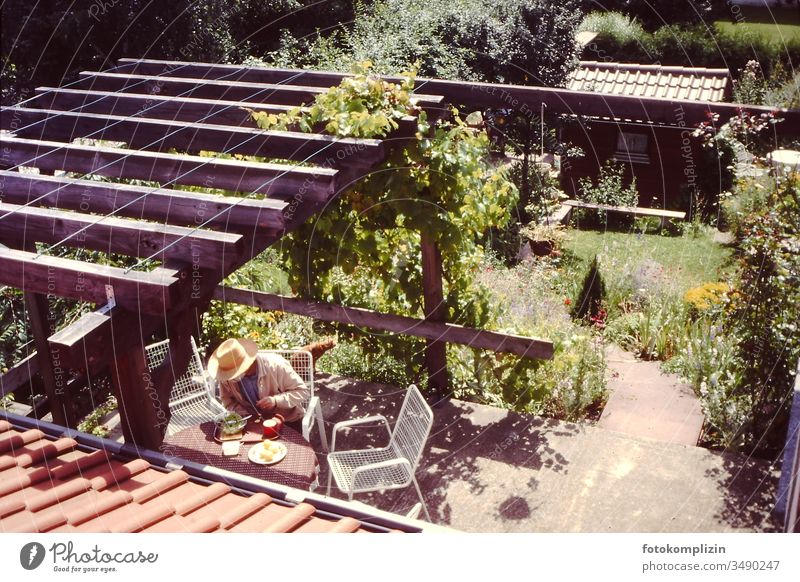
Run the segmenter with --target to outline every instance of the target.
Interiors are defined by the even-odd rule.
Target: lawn
[[[793,39],[800,39],[800,14],[796,8],[763,8],[742,6],[739,15],[741,19],[737,21],[736,15],[732,15],[731,19],[716,21],[715,25],[719,31],[729,33],[740,32],[744,30],[758,35],[768,40],[773,40],[777,42]]]
[[[732,249],[714,241],[713,229],[706,229],[697,235],[668,236],[622,232],[568,229],[563,248],[587,266],[598,253],[610,277],[628,274],[635,278],[636,271],[663,268],[659,276],[665,284],[664,289],[681,296],[687,290],[705,283],[720,280],[732,267],[731,263]]]

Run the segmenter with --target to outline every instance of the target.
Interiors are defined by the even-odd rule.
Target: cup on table
[[[276,414],[271,418],[264,420],[262,424],[264,436],[269,439],[274,439],[278,438],[282,429],[284,423],[284,419],[281,414]]]

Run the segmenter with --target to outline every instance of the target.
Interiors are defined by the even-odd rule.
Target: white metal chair
[[[418,495],[427,520],[431,520],[415,475],[418,464],[433,423],[433,413],[416,386],[411,384],[408,389],[394,428],[391,432],[387,420],[382,414],[336,423],[333,428],[330,454],[327,458],[329,467],[327,494],[330,495],[332,479],[335,479],[338,488],[347,494],[351,502],[354,493],[403,488],[413,483]],[[381,448],[344,451],[336,451],[336,437],[340,429],[376,422],[382,422],[389,436],[388,446]]]
[[[320,434],[320,438],[323,450],[328,451],[328,443],[326,435],[320,400],[314,393],[314,371],[313,360],[311,352],[298,349],[288,350],[260,350],[260,353],[271,353],[279,355],[287,360],[305,383],[309,390],[309,399],[304,403],[305,414],[302,420],[302,433],[304,438],[309,441],[314,422],[316,421]]]
[[[205,370],[193,338],[191,337],[192,353],[186,373],[177,380],[173,387],[170,395],[169,406],[172,414],[170,422],[167,428],[167,435],[171,435],[179,431],[208,421],[226,409],[216,397],[214,391],[214,383]],[[151,371],[165,360],[169,347],[169,339],[146,346],[146,351],[148,366]]]

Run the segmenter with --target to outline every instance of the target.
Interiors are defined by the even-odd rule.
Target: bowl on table
[[[243,417],[238,413],[230,411],[226,411],[215,416],[214,420],[217,426],[218,431],[221,437],[229,437],[234,435],[241,434],[247,423],[247,417]]]

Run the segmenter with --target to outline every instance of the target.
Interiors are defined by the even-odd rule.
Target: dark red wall
[[[578,180],[583,177],[596,178],[604,162],[615,155],[619,131],[648,134],[647,155],[649,159],[649,164],[623,162],[627,181],[636,178],[640,206],[687,210],[688,202],[687,189],[696,181],[701,147],[698,139],[691,136],[692,128],[655,127],[644,124],[601,122],[577,122],[564,126],[561,133],[562,142],[568,142],[583,149],[584,157],[563,162],[561,176],[562,186],[568,195],[574,196],[578,187]]]

